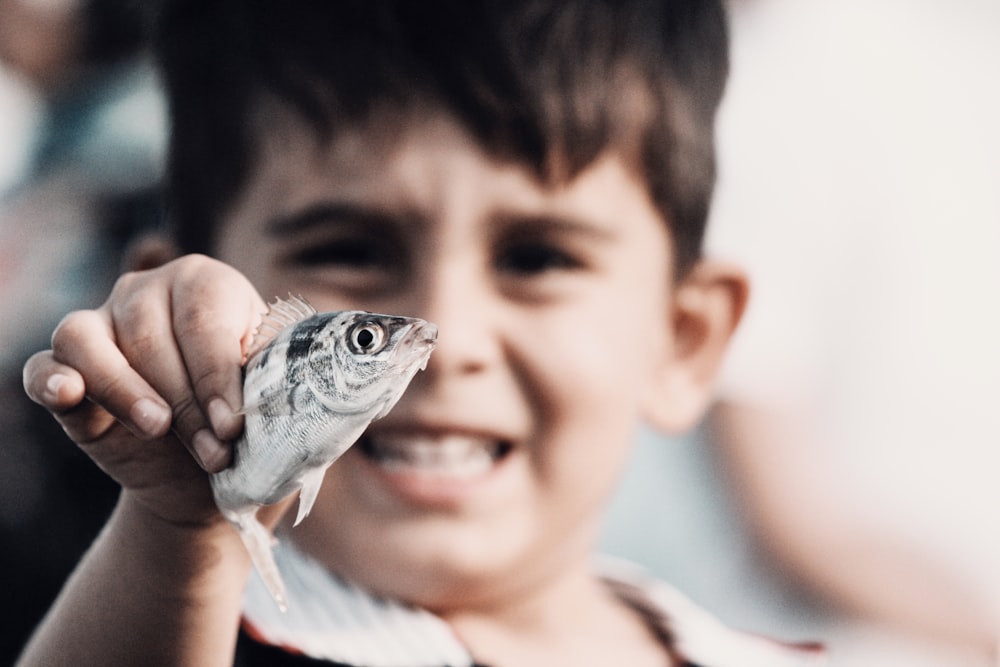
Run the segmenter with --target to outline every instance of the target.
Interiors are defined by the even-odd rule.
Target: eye
[[[384,328],[376,322],[367,321],[357,324],[351,330],[349,334],[349,346],[352,353],[365,355],[376,353],[382,349],[386,341],[386,337]]]
[[[564,270],[577,268],[581,265],[574,257],[557,245],[543,241],[522,242],[508,244],[498,255],[496,260],[497,268],[506,273],[525,276],[539,274],[555,270]]]
[[[409,268],[407,254],[402,245],[392,238],[378,238],[366,232],[352,233],[341,232],[336,238],[321,238],[304,241],[295,239],[292,243],[299,247],[292,248],[280,261],[282,268],[294,273],[297,279],[307,282],[315,288],[331,289],[358,298],[368,297],[389,290],[403,283]]]
[[[375,239],[362,237],[332,240],[326,243],[306,248],[294,254],[291,259],[299,264],[305,266],[337,265],[357,269],[384,266],[389,263],[387,249]]]

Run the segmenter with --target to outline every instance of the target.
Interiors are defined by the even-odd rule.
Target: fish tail
[[[231,516],[230,521],[235,525],[255,567],[279,608],[283,612],[287,611],[287,598],[286,589],[273,555],[272,549],[273,537],[257,519],[254,513]]]

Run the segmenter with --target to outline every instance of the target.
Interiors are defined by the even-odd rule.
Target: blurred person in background
[[[1000,408],[1000,260],[1000,3],[984,0],[941,3],[924,0],[744,0],[732,2],[733,38],[732,76],[720,118],[720,173],[708,249],[750,268],[752,297],[720,386],[722,401],[697,438],[667,443],[648,437],[609,521],[607,546],[665,570],[696,599],[720,611],[725,621],[762,632],[824,636],[835,667],[995,665],[1000,597]],[[688,515],[688,533],[663,535],[641,522],[641,534],[623,522],[640,511],[675,530]],[[729,488],[729,503],[710,499],[711,485]],[[762,605],[775,610],[768,619],[745,613]],[[744,582],[735,596],[732,581]]]
[[[0,619],[0,664],[9,664],[112,507],[118,490],[90,465],[79,465],[84,458],[24,395],[19,375],[28,352],[45,343],[46,335],[65,312],[98,302],[118,273],[123,248],[136,231],[156,222],[156,189],[162,168],[165,123],[158,85],[145,58],[142,4],[108,0],[0,0],[0,313],[0,433],[4,433],[0,473],[0,587],[7,596]]]
[[[152,68],[143,56],[142,5],[114,0],[0,0],[0,101],[10,104],[0,112],[0,136],[12,139],[0,145],[0,165],[4,165],[0,185],[0,304],[5,314],[0,330],[6,343],[0,353],[0,370],[5,372],[22,366],[25,347],[16,342],[26,339],[32,342],[50,329],[54,319],[95,293],[103,293],[107,279],[118,272],[113,252],[124,231],[112,224],[126,197],[136,197],[156,186],[162,168],[165,125],[163,107]]]

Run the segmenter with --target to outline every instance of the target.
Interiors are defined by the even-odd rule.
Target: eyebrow
[[[391,225],[398,216],[365,206],[347,202],[322,202],[285,216],[277,216],[265,222],[265,233],[271,236],[280,236],[303,233],[333,223],[374,229],[385,228]],[[575,216],[556,213],[531,213],[512,211],[502,211],[491,217],[492,223],[502,229],[516,233],[529,233],[541,231],[579,234],[599,240],[611,241],[616,237],[616,231]]]
[[[616,238],[616,230],[575,216],[557,213],[530,213],[504,212],[492,218],[501,226],[516,233],[528,233],[540,231],[577,234],[603,241],[610,241]]]
[[[266,233],[271,236],[279,236],[302,233],[332,223],[349,224],[361,227],[384,227],[392,222],[392,216],[364,206],[343,202],[322,202],[285,216],[278,216],[267,221],[264,227]]]

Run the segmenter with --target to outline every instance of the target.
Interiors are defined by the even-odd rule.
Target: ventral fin
[[[266,347],[283,330],[316,314],[316,309],[301,296],[296,296],[289,293],[287,298],[275,297],[274,301],[268,304],[268,311],[263,317],[246,352],[246,359],[249,360]]]

